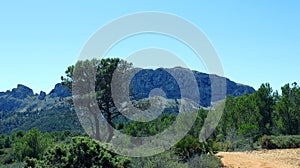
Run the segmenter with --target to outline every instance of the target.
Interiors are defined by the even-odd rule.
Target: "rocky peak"
[[[39,95],[38,96],[39,101],[40,100],[44,100],[46,96],[46,93],[42,91],[41,91]]]
[[[57,83],[59,84],[56,84],[54,89],[49,93],[50,98],[58,97],[62,97],[62,98],[71,96],[71,94],[65,86],[64,87],[61,83]]]
[[[32,89],[23,85],[20,84],[15,88],[10,91],[2,92],[0,92],[0,113],[3,112],[16,112],[33,111],[33,110],[50,108],[53,106],[59,105],[61,102],[60,98],[65,98],[71,95],[65,87],[60,84],[56,84],[54,89],[48,95],[44,92],[42,91],[38,94],[34,94]]]
[[[17,88],[12,89],[12,91],[10,93],[12,97],[20,99],[23,99],[29,96],[34,96],[33,90],[26,86],[19,84],[18,83]]]

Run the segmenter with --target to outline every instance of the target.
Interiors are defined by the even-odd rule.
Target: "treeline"
[[[295,83],[291,84],[293,85],[287,84],[282,87],[282,95],[279,95],[278,92],[273,92],[269,84],[263,84],[254,94],[241,96],[236,98],[230,97],[226,98],[226,104],[223,119],[221,123],[222,134],[226,134],[230,129],[236,129],[239,135],[256,138],[263,135],[295,135],[300,134],[300,90],[299,86]]]
[[[267,136],[279,136],[283,137],[285,135],[300,135],[300,87],[295,83],[291,84],[287,84],[281,88],[281,95],[276,91],[274,92],[269,84],[262,84],[260,88],[253,94],[234,98],[228,96],[225,102],[225,107],[222,118],[214,135],[219,146],[224,146],[220,149],[233,150],[239,148],[251,149],[255,148],[255,141],[256,145],[260,145],[262,140],[268,139]],[[296,138],[294,143],[300,143]],[[260,139],[264,136],[264,139]]]

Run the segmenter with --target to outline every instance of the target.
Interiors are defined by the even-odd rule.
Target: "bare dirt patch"
[[[231,168],[300,168],[300,148],[296,149],[292,149],[272,150],[263,150],[259,151],[243,152],[220,152],[216,155],[221,158],[222,162],[226,167]]]

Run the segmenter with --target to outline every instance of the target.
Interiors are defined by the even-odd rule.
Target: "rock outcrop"
[[[49,93],[50,98],[60,97],[63,98],[71,96],[71,94],[66,87],[59,83],[57,84],[56,84],[54,89]]]
[[[179,68],[164,69],[160,68],[155,70],[149,69],[144,69],[137,72],[132,79],[130,86],[130,95],[132,100],[136,100],[146,98],[148,97],[152,90],[159,89],[163,91],[166,98],[171,99],[190,98],[188,99],[196,100],[198,99],[200,105],[206,107],[210,106],[212,102],[218,101],[226,98],[226,96],[230,95],[235,97],[256,92],[253,88],[249,86],[238,84],[226,78],[215,75],[211,75],[195,71],[190,71],[186,69],[177,67]]]
[[[46,96],[47,96],[45,92],[41,91],[38,97],[39,100],[44,100]]]
[[[33,90],[28,87],[27,87],[23,85],[20,84],[16,86],[18,87],[11,90],[13,91],[9,92],[9,93],[12,97],[20,99],[25,99],[27,97],[34,96]]]
[[[55,105],[59,103],[65,103],[60,99],[65,98],[71,96],[71,95],[65,87],[60,84],[55,85],[55,88],[47,95],[45,92],[41,91],[40,94],[34,94],[33,90],[26,86],[20,84],[15,88],[10,91],[2,92],[0,92],[0,112],[25,112],[39,110],[47,108],[50,108]]]

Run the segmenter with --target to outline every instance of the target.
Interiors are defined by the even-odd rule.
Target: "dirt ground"
[[[300,168],[300,148],[296,149],[292,149],[274,150],[263,150],[259,151],[243,152],[219,152],[216,156],[220,157],[224,165],[229,168]]]

